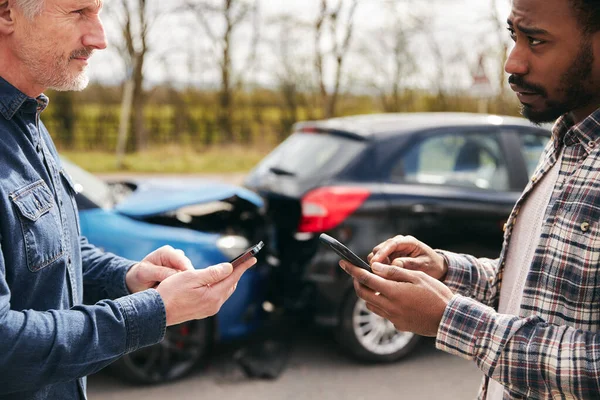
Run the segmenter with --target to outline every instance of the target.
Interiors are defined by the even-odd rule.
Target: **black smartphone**
[[[252,257],[253,257],[263,248],[264,244],[261,240],[259,243],[251,247],[245,251],[240,255],[234,259],[230,261],[234,268]]]
[[[341,257],[345,260],[356,266],[360,267],[367,270],[367,271],[372,272],[370,265],[363,260],[354,253],[348,248],[337,240],[330,236],[326,234],[321,234],[319,237],[320,241],[328,246]]]

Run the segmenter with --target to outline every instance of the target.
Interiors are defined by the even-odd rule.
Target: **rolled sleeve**
[[[124,316],[127,335],[126,352],[130,352],[140,348],[160,342],[164,337],[166,329],[166,313],[164,304],[160,295],[155,289],[149,289],[144,291],[114,300],[121,308]]]

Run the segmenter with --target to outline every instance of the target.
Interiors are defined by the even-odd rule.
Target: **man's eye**
[[[511,39],[514,41],[516,41],[516,35],[514,29],[510,28],[507,28],[508,31]]]
[[[544,43],[542,40],[539,40],[534,38],[528,37],[528,41],[531,46],[536,46],[541,44]]]
[[[78,9],[80,10],[76,10],[71,13],[78,14],[83,14],[85,11],[85,9]]]

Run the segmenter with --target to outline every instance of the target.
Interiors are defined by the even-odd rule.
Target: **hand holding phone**
[[[365,269],[370,272],[372,272],[370,265],[363,260],[354,253],[348,248],[344,245],[332,237],[326,234],[322,234],[318,237],[322,243],[328,246],[341,257],[345,260],[358,267]]]
[[[254,246],[251,247],[245,251],[240,255],[234,259],[230,261],[233,267],[234,268],[239,265],[243,263],[252,257],[253,257],[263,248],[264,244],[261,240],[259,243]]]

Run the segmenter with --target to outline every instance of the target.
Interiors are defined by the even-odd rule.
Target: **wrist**
[[[446,255],[443,251],[437,250],[435,250],[436,254],[439,256],[440,260],[441,269],[440,273],[440,277],[438,277],[438,281],[444,282],[448,273],[449,261]]]
[[[139,263],[134,263],[136,264],[131,265],[127,271],[125,277],[125,283],[127,288],[131,294],[138,292],[135,282],[135,270],[136,270]]]

